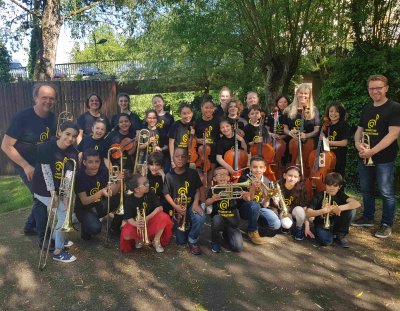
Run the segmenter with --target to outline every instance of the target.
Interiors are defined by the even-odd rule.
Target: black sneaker
[[[392,231],[391,226],[389,226],[385,224],[381,224],[380,228],[378,230],[375,234],[375,237],[382,238],[386,238],[390,236]]]
[[[52,239],[50,244],[49,251],[54,251],[55,249],[55,241]],[[43,241],[44,240],[39,240],[38,245],[40,249],[42,249]],[[44,249],[47,249],[48,245],[48,240],[45,241]]]
[[[91,239],[91,235],[83,231],[81,231],[81,238],[86,241],[87,241]]]
[[[351,226],[358,227],[370,227],[374,226],[374,221],[372,220],[370,220],[363,216],[361,216],[361,217],[351,223]]]
[[[349,248],[350,246],[348,241],[346,237],[341,237],[339,236],[335,239],[336,245],[337,243],[340,247],[345,248]]]
[[[29,228],[25,227],[24,230],[24,235],[29,236],[33,236],[37,235],[37,233],[35,229],[33,228]]]

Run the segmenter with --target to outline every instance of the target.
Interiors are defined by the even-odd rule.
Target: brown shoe
[[[189,247],[189,252],[194,255],[201,255],[202,253],[201,248],[196,244],[194,244],[188,243]]]
[[[267,243],[267,240],[264,238],[260,237],[258,230],[252,232],[248,232],[248,235],[253,244],[260,245]]]

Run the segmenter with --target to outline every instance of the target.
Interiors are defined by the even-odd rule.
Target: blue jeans
[[[223,217],[219,215],[214,215],[212,219],[211,223],[212,243],[216,243],[221,244],[221,237],[220,232],[223,232],[224,237],[226,240],[229,246],[232,251],[238,252],[242,251],[243,247],[243,240],[239,227],[238,229],[240,219],[238,215],[231,217]]]
[[[60,230],[65,220],[67,212],[67,209],[61,199],[57,208],[57,223],[54,229],[53,238],[55,241],[55,249],[64,249],[65,233]]]
[[[375,197],[374,193],[375,187],[375,181],[377,182],[378,188],[383,200],[383,206],[381,223],[392,226],[394,219],[396,209],[396,205],[394,188],[394,184],[395,162],[384,163],[369,167],[365,166],[362,161],[359,161],[358,166],[358,170],[359,174],[361,191],[363,199],[364,211],[364,217],[370,220],[374,220],[375,206]]]
[[[315,231],[318,242],[322,245],[325,246],[331,245],[333,242],[333,235],[337,235],[338,237],[342,237],[346,236],[349,232],[349,227],[352,219],[355,213],[355,210],[347,210],[342,212],[340,216],[335,216],[333,219],[332,224],[330,229],[324,229],[322,224],[315,225]]]
[[[179,244],[185,244],[188,242],[191,244],[195,244],[198,242],[203,224],[205,223],[206,217],[205,213],[204,212],[202,216],[197,213],[192,211],[192,206],[190,206],[187,210],[186,215],[189,219],[191,223],[191,226],[189,231],[184,232],[177,229],[176,222],[175,223],[174,229],[176,238],[176,243]]]
[[[259,223],[263,224],[262,225],[266,224],[267,227],[272,230],[278,230],[281,226],[281,222],[278,216],[270,209],[262,207],[261,209],[260,207]]]
[[[252,232],[256,231],[258,227],[257,224],[258,219],[260,214],[260,210],[261,208],[259,203],[252,201],[247,201],[249,202],[244,201],[239,207],[240,217],[243,219],[248,220],[248,224],[247,229],[248,232]]]
[[[15,164],[15,168],[18,174],[26,186],[32,194],[32,183],[30,182],[25,174],[24,170],[19,166]],[[34,218],[32,210],[28,217],[25,224],[24,230],[33,230],[36,226],[35,220]]]

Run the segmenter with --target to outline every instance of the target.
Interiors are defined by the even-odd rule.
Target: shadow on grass
[[[29,210],[24,210],[0,216],[2,231],[0,239],[0,309],[5,310],[399,310],[399,278],[395,274],[399,269],[399,261],[393,263],[380,260],[377,254],[390,242],[392,247],[400,248],[398,236],[386,241],[379,240],[366,246],[364,236],[371,233],[352,229],[351,236],[352,248],[347,250],[336,247],[319,247],[312,241],[294,242],[290,236],[278,235],[270,239],[267,245],[255,246],[245,241],[245,250],[239,254],[225,250],[220,254],[213,254],[208,249],[210,234],[206,225],[201,242],[204,252],[203,256],[191,256],[184,247],[175,245],[173,240],[164,254],[158,254],[151,248],[138,250],[126,255],[120,254],[117,240],[113,241],[111,248],[104,248],[100,238],[95,238],[91,241],[82,241],[76,232],[69,236],[76,244],[70,251],[78,257],[77,262],[70,264],[55,263],[50,258],[46,271],[38,272],[37,265],[39,251],[34,238],[22,236],[21,229]]]

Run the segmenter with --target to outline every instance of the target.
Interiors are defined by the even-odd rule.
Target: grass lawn
[[[18,176],[4,176],[0,178],[0,214],[21,208],[29,206],[32,204],[32,195],[26,187]]]

